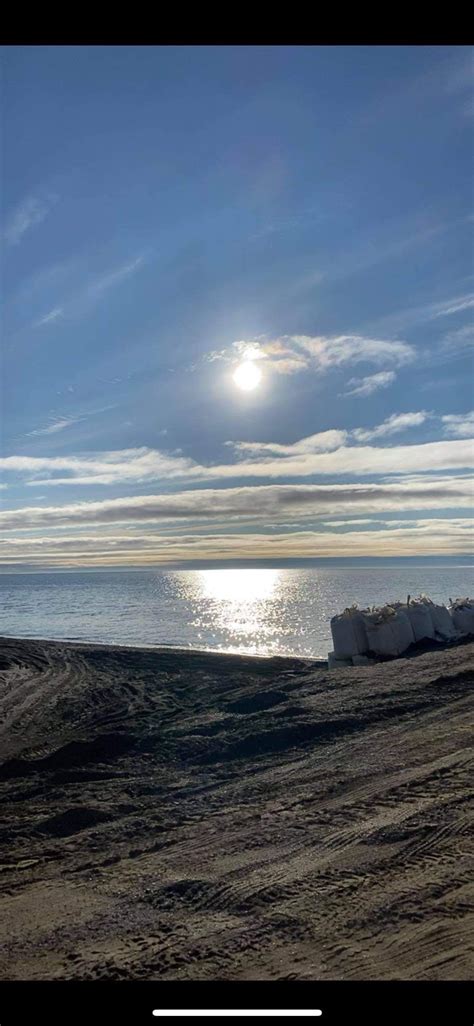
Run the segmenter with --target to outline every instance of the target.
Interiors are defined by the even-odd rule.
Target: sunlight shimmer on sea
[[[266,656],[284,655],[325,658],[332,647],[329,618],[354,602],[362,606],[381,604],[425,591],[436,601],[446,602],[450,596],[469,594],[472,584],[472,570],[468,567],[424,567],[415,565],[400,567],[316,567],[300,569],[252,569],[248,568],[192,570],[107,571],[33,574],[4,574],[0,579],[0,635],[87,641],[126,645],[167,646]]]
[[[244,650],[249,653],[269,654],[274,649],[275,635],[281,631],[281,618],[278,614],[283,612],[282,571],[277,569],[215,569],[181,573],[181,586],[195,614],[193,625],[199,637],[203,627],[207,632],[211,624],[218,633],[226,635],[229,640],[227,650]]]

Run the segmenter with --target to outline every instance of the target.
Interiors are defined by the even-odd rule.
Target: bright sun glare
[[[246,360],[238,366],[233,375],[233,379],[236,385],[241,389],[245,391],[249,391],[255,389],[260,383],[262,376],[260,368],[254,361]]]

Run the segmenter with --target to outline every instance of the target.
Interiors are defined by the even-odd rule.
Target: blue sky
[[[473,60],[468,47],[55,47],[6,47],[1,55],[3,85],[2,232],[3,271],[2,556],[4,568],[175,564],[184,561],[358,556],[460,556],[470,551],[474,287],[472,235]],[[258,365],[262,382],[251,392],[240,391],[232,376],[241,362]]]

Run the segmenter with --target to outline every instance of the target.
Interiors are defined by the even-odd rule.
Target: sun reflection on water
[[[277,569],[240,569],[219,569],[182,572],[181,588],[192,609],[193,617],[191,625],[199,637],[208,638],[210,631],[215,637],[217,646],[229,651],[237,651],[264,655],[276,651],[282,630],[282,571]],[[218,641],[223,635],[230,640],[224,645]]]
[[[202,588],[205,597],[222,602],[236,604],[244,604],[250,608],[256,604],[273,597],[282,571],[275,569],[217,569],[198,571],[198,581]]]

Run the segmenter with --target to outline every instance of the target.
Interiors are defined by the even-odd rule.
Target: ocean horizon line
[[[25,575],[29,576],[51,574],[110,573],[146,573],[213,570],[244,570],[267,569],[274,570],[324,568],[358,569],[409,568],[451,568],[474,569],[473,557],[469,554],[460,554],[459,557],[447,556],[335,557],[317,557],[313,559],[289,560],[264,560],[194,561],[190,563],[180,563],[139,566],[135,565],[125,566],[38,567],[0,567],[0,577]]]

